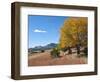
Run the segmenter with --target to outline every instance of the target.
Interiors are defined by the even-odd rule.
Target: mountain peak
[[[51,49],[56,47],[57,45],[57,43],[51,43],[49,44],[48,44],[44,46],[36,46],[33,48],[29,48],[28,51],[33,51],[46,50]]]

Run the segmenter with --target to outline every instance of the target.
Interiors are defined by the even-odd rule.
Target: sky
[[[69,17],[61,16],[49,16],[35,15],[29,15],[28,18],[28,48],[32,48],[36,46],[42,46],[46,45],[50,43],[58,43],[59,41],[59,40],[60,34],[59,36],[60,29],[63,24],[65,19]]]

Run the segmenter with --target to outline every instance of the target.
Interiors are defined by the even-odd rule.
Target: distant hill
[[[29,48],[28,51],[30,53],[38,51],[51,49],[56,47],[58,45],[55,43],[49,43],[51,44],[47,44],[46,46],[36,46],[33,48]]]

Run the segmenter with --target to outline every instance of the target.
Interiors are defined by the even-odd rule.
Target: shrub
[[[60,56],[60,51],[56,48],[55,48],[51,51],[51,55],[53,59],[54,58],[60,57],[59,54]]]
[[[42,53],[46,51],[45,50],[41,50]]]

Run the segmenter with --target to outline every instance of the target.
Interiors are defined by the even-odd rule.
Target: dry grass
[[[85,57],[77,57],[76,54],[69,55],[65,55],[65,57],[62,53],[60,58],[52,58],[50,54],[50,51],[47,51],[43,53],[38,53],[32,54],[28,56],[28,66],[42,66],[55,65],[67,65],[71,64],[69,65],[74,64],[86,64],[87,62],[87,58]]]

